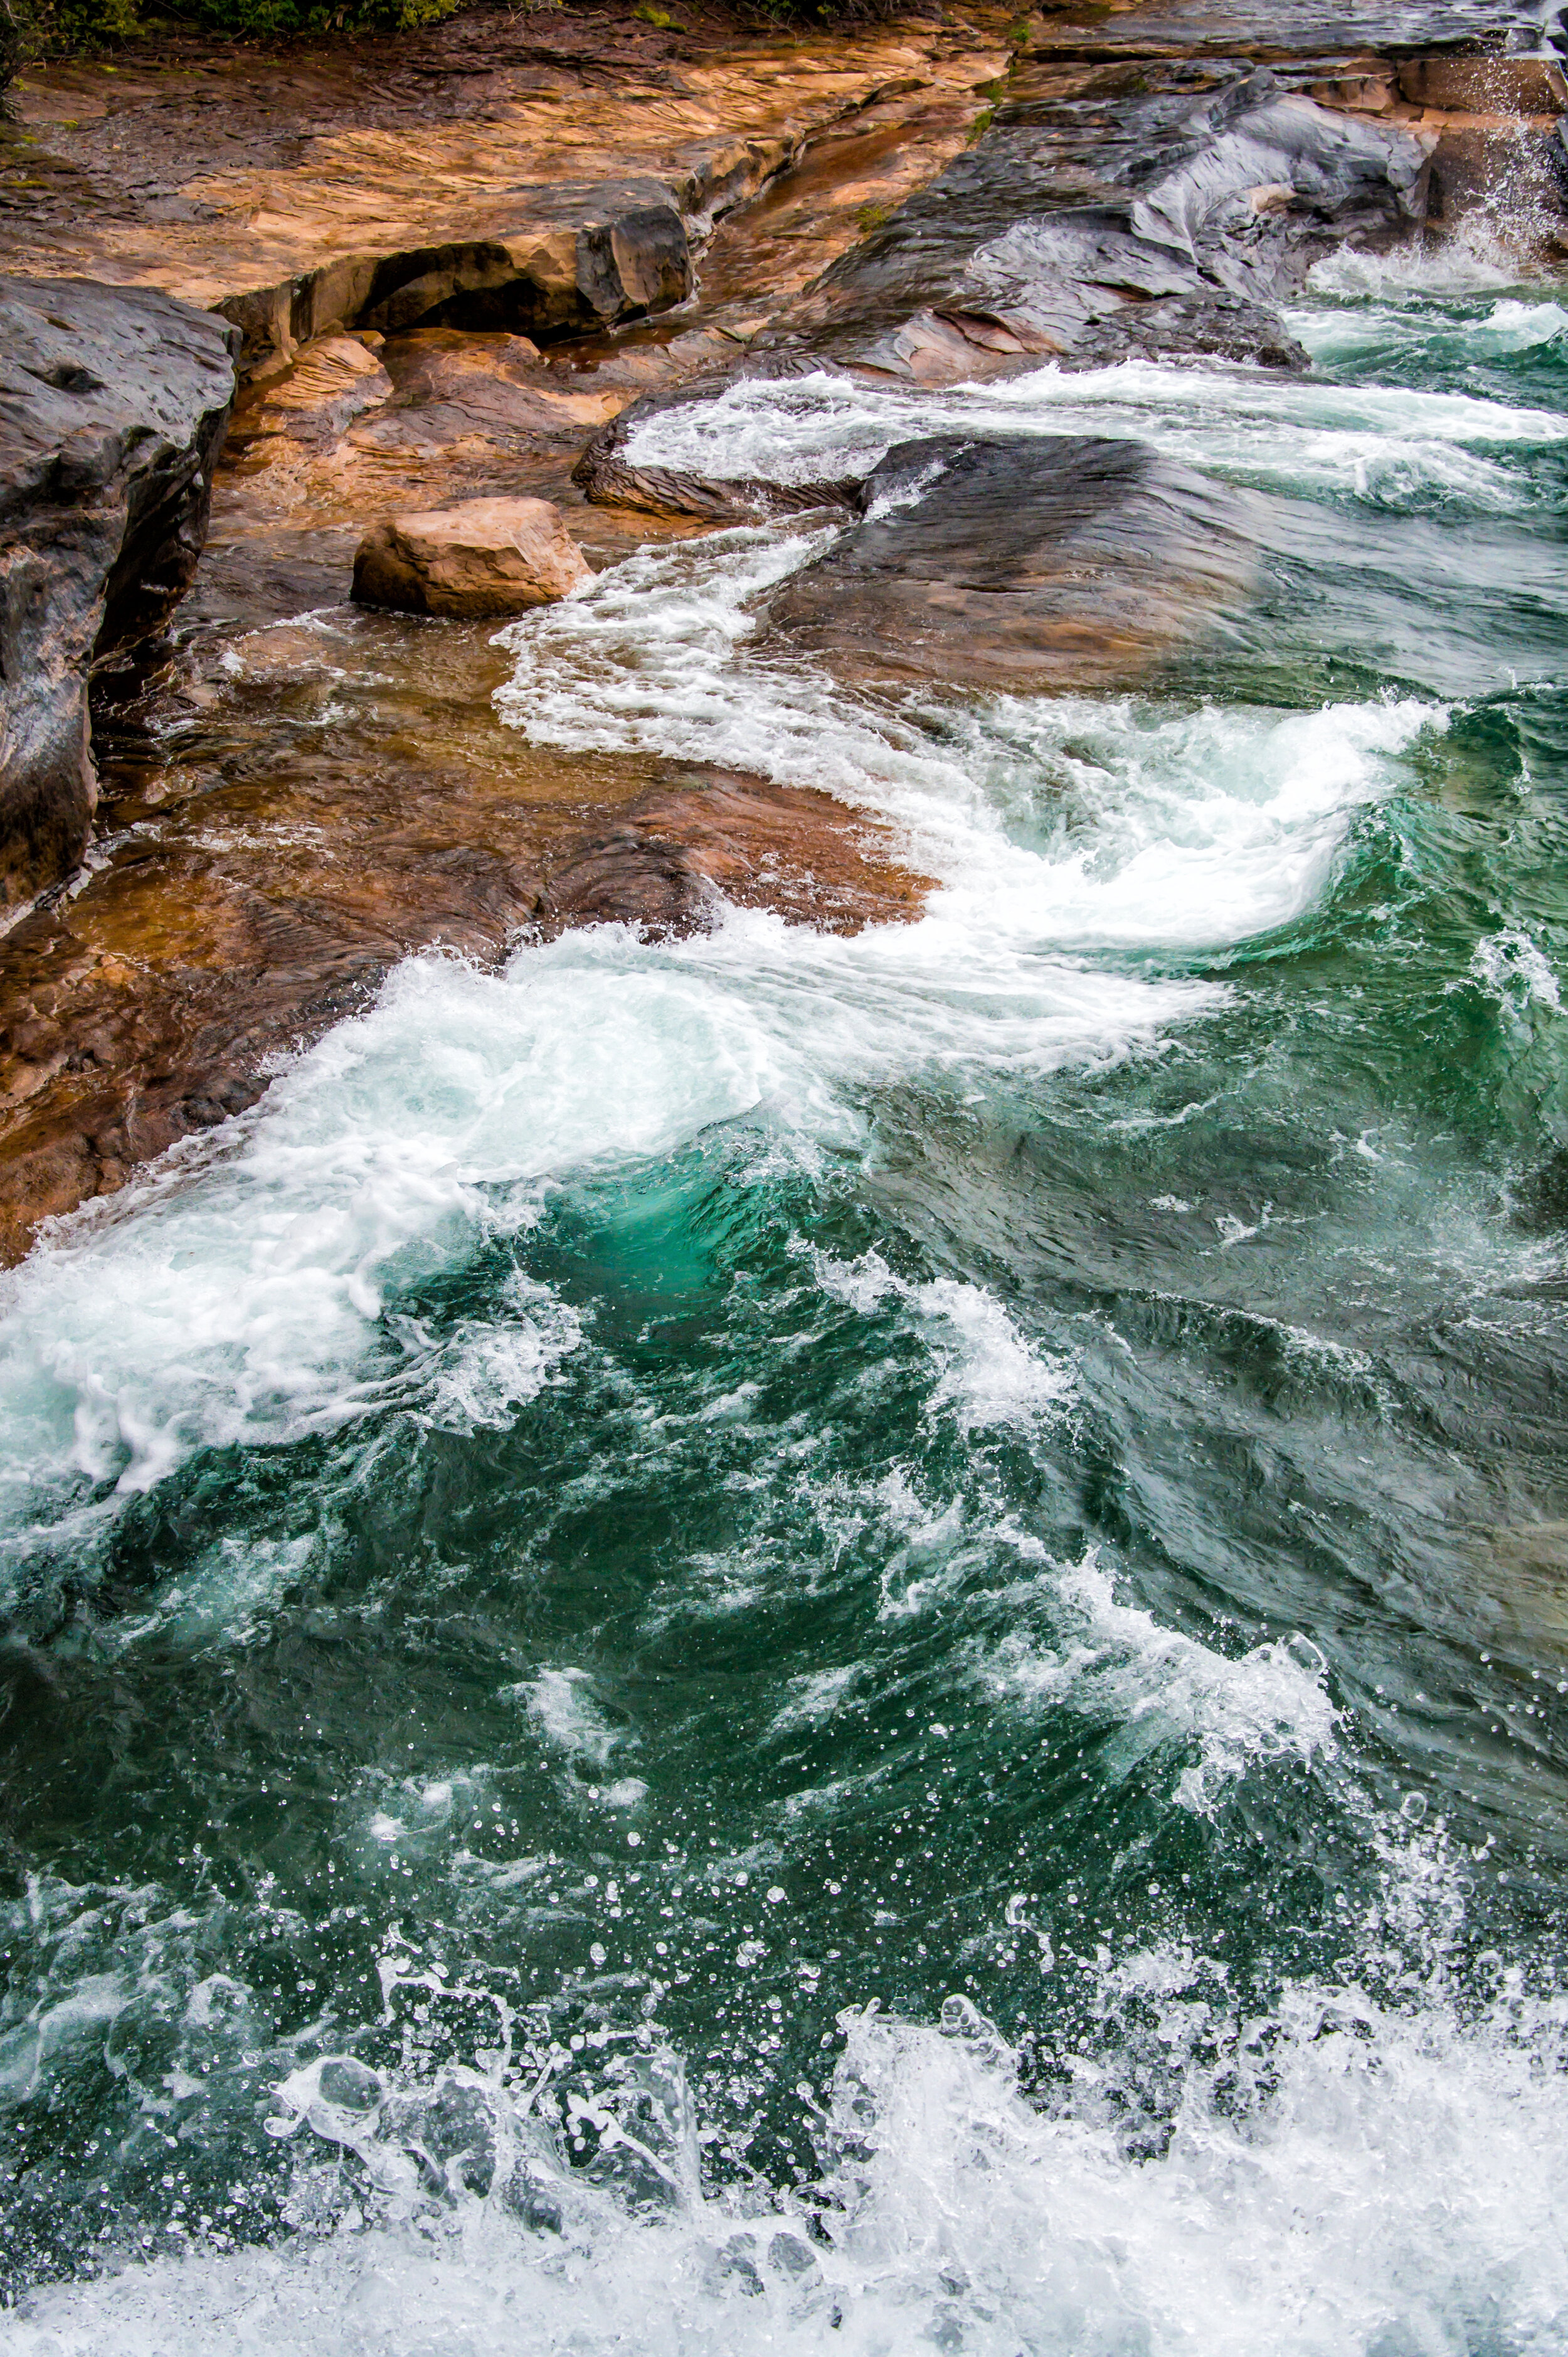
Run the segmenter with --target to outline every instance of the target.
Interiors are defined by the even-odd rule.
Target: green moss
[[[177,14],[183,24],[237,38],[277,38],[299,35],[404,29],[435,22],[454,13],[460,0],[182,0]],[[167,13],[168,0],[153,0],[145,13],[138,0],[0,0],[0,52],[9,26],[17,56],[87,54],[118,46],[151,29],[148,18]]]

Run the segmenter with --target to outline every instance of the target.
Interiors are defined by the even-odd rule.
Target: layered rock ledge
[[[0,278],[0,905],[16,903],[69,873],[85,848],[97,796],[88,707],[90,671],[124,663],[162,630],[192,580],[205,534],[214,465],[233,393],[237,330],[162,294],[57,281]]]

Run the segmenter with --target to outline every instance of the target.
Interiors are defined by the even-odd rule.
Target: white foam
[[[0,1326],[0,1512],[13,1534],[46,1522],[69,1541],[71,1483],[145,1491],[200,1447],[288,1439],[398,1408],[462,1428],[503,1424],[568,1365],[582,1341],[578,1320],[538,1288],[513,1286],[506,1308],[436,1341],[403,1306],[423,1276],[470,1256],[481,1238],[534,1219],[548,1186],[575,1172],[670,1151],[710,1125],[761,1114],[785,1136],[854,1144],[856,1090],[923,1072],[1047,1071],[1152,1050],[1165,1031],[1221,1003],[1221,989],[1081,963],[1085,951],[1221,943],[1291,920],[1324,888],[1357,809],[1402,783],[1407,748],[1443,712],[1408,699],[1294,715],[1069,699],[903,719],[737,655],[755,574],[755,535],[667,559],[635,559],[631,580],[606,589],[621,634],[661,608],[666,654],[647,657],[645,704],[628,717],[577,663],[584,633],[595,644],[594,594],[527,641],[557,701],[550,727],[666,732],[717,759],[749,752],[753,766],[836,790],[887,813],[943,882],[920,921],[833,938],[738,910],[709,936],[656,948],[609,927],[520,952],[499,976],[431,956],[400,968],[371,1013],[341,1026],[279,1078],[260,1107],[122,1198],[105,1213],[62,1225],[5,1282]],[[974,1415],[998,1415],[1009,1383],[1039,1400],[1053,1381],[991,1352],[993,1377],[974,1375]],[[687,602],[670,593],[673,564],[695,585]]]
[[[1562,1013],[1562,993],[1558,977],[1549,960],[1529,935],[1519,929],[1509,929],[1478,941],[1472,956],[1471,971],[1503,1004],[1520,1008],[1533,1003],[1553,1014]]]
[[[525,1704],[546,1738],[563,1750],[601,1768],[607,1765],[615,1748],[638,1741],[629,1730],[610,1725],[595,1701],[589,1674],[578,1667],[544,1670],[540,1676],[507,1692]]]
[[[694,2128],[672,2058],[646,2057],[635,2129],[609,2101],[575,2100],[643,2196],[639,2211],[562,2164],[552,2137],[482,2072],[446,2072],[444,2122],[468,2115],[497,2154],[496,2191],[442,2213],[403,2147],[418,2141],[418,2104],[349,2059],[296,2073],[281,2093],[279,2130],[358,2154],[381,2214],[422,2212],[423,2226],[365,2223],[357,2204],[327,2239],[224,2255],[204,2253],[33,2296],[5,2331],[15,2357],[591,2357],[632,2347],[650,2357],[805,2357],[814,2352],[875,2357],[959,2347],[983,2357],[1454,2357],[1475,2348],[1545,2357],[1568,2333],[1568,2266],[1558,2224],[1568,2192],[1563,2010],[1505,1983],[1492,2009],[1467,2024],[1440,1987],[1403,2008],[1335,1982],[1296,1985],[1272,2014],[1234,2006],[1223,1965],[1173,1943],[1121,1958],[1061,1956],[1125,2034],[1104,2051],[1059,2057],[1057,2098],[1042,2111],[1022,2099],[1006,2040],[961,1996],[949,1999],[940,2029],[852,2011],[825,2110],[807,2109],[832,2197],[812,2231],[792,2194],[704,2195],[696,2180]],[[1142,2158],[1118,2130],[1119,2093],[1142,2111],[1140,2072],[1181,2083],[1165,2140]],[[523,2201],[557,2224],[530,2233],[515,2215]]]
[[[458,1431],[503,1428],[514,1421],[519,1409],[558,1378],[560,1366],[581,1344],[584,1330],[578,1315],[540,1286],[514,1272],[504,1287],[504,1305],[518,1312],[510,1319],[499,1304],[487,1319],[461,1319],[442,1342],[429,1386],[427,1413],[433,1425]]]
[[[917,1313],[930,1340],[940,1371],[927,1409],[931,1415],[950,1409],[965,1436],[1007,1427],[1026,1431],[1040,1415],[1057,1412],[1074,1394],[1073,1374],[1069,1363],[1046,1352],[1022,1333],[997,1297],[982,1286],[945,1277],[918,1284],[898,1278],[875,1249],[848,1263],[815,1246],[801,1246],[819,1284],[831,1295],[865,1315],[891,1297],[900,1299]]]
[[[480,1236],[533,1216],[542,1183],[564,1171],[668,1148],[707,1123],[754,1107],[769,1090],[775,1059],[763,1028],[678,967],[646,963],[629,992],[619,986],[636,948],[609,938],[588,952],[538,951],[499,978],[435,957],[401,967],[370,1015],[342,1025],[275,1082],[264,1104],[198,1157],[177,1157],[102,1217],[65,1224],[7,1279],[0,1330],[0,1497],[13,1528],[58,1505],[59,1486],[74,1477],[145,1490],[199,1447],[297,1437],[403,1404],[438,1418],[494,1422],[546,1382],[577,1339],[575,1319],[531,1292],[484,1335],[465,1329],[437,1348],[394,1308],[419,1276],[471,1254]]]
[[[908,835],[913,858],[947,883],[921,926],[879,929],[854,956],[907,968],[925,963],[1001,990],[1011,954],[1116,945],[1208,945],[1243,938],[1294,918],[1321,891],[1355,808],[1389,793],[1417,736],[1446,724],[1443,706],[1412,699],[1327,706],[1308,715],[1211,705],[1184,712],[1131,698],[997,698],[959,710],[858,699],[822,673],[747,648],[757,597],[821,545],[821,537],[734,533],[629,560],[578,597],[503,634],[518,656],[515,681],[497,697],[503,716],[537,741],[714,763],[825,791],[884,813]],[[1058,838],[1046,856],[1016,840],[1045,822]]]
[[[993,1695],[1034,1708],[1050,1705],[1117,1723],[1116,1749],[1124,1763],[1161,1743],[1191,1746],[1197,1756],[1181,1773],[1174,1793],[1178,1804],[1200,1814],[1211,1814],[1222,1789],[1255,1762],[1293,1757],[1304,1766],[1335,1752],[1339,1715],[1323,1683],[1326,1664],[1319,1650],[1302,1636],[1259,1645],[1239,1658],[1230,1658],[1117,1598],[1113,1577],[1092,1554],[1073,1567],[1047,1564],[1041,1576],[1054,1617],[1064,1616],[1067,1626],[1050,1645],[1018,1629],[975,1659],[976,1672]],[[1025,1541],[1019,1551],[1045,1559],[1043,1548]]]
[[[1519,260],[1506,250],[1483,215],[1473,217],[1455,237],[1403,244],[1379,253],[1343,244],[1318,259],[1309,270],[1307,284],[1317,294],[1352,301],[1405,299],[1413,305],[1471,296],[1517,283]]]
[[[1397,466],[1436,491],[1508,505],[1517,497],[1512,479],[1489,453],[1556,445],[1568,436],[1568,419],[1554,412],[1465,394],[1217,368],[1182,367],[1137,359],[1099,370],[1069,371],[1052,365],[1017,379],[920,393],[825,374],[779,382],[746,379],[708,403],[658,412],[639,425],[628,447],[633,463],[686,468],[711,475],[800,482],[867,469],[897,441],[935,433],[1131,436],[1196,467],[1222,469],[1253,482],[1289,490],[1365,490]]]

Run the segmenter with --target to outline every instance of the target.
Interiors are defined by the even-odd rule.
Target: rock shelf
[[[1322,253],[1444,234],[1481,210],[1525,264],[1563,245],[1563,63],[1496,0],[1430,9],[1125,5],[1026,15],[976,4],[905,24],[792,36],[757,32],[704,5],[661,29],[616,4],[544,16],[476,10],[423,35],[255,59],[177,40],[155,55],[27,71],[0,143],[0,254],[14,302],[38,309],[61,278],[102,317],[105,352],[131,318],[163,321],[177,421],[156,425],[161,506],[134,488],[154,444],[49,504],[12,468],[11,540],[64,582],[66,546],[96,539],[43,662],[11,623],[8,717],[5,893],[14,900],[88,859],[0,939],[0,1250],[257,1097],[276,1060],[363,1000],[401,955],[434,946],[491,961],[525,931],[610,918],[681,933],[733,900],[834,931],[916,916],[930,885],[896,829],[804,790],[628,756],[550,752],[502,728],[489,700],[510,671],[485,622],[358,614],[348,605],[356,549],[376,520],[481,501],[552,501],[596,571],[646,545],[813,510],[839,536],[767,607],[768,641],[865,686],[1070,688],[1141,676],[1251,597],[1267,506],[1122,442],[960,446],[925,436],[869,470],[809,481],[644,465],[634,447],[641,421],[745,378],[827,371],[917,400],[944,385],[1143,356],[1300,373],[1307,363],[1276,308]],[[134,376],[120,367],[95,392],[27,378],[26,399],[51,411],[132,417]],[[54,748],[48,792],[25,783],[17,728]],[[876,494],[912,463],[931,481],[886,512]],[[163,559],[125,520],[164,514]],[[242,382],[217,463],[237,345]],[[95,663],[90,762],[84,683]]]

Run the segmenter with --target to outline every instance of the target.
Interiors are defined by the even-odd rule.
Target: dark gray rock
[[[943,436],[897,445],[862,486],[865,518],[777,592],[768,608],[770,628],[855,680],[934,679],[990,688],[1069,689],[1133,678],[1251,588],[1265,526],[1251,497],[1214,482],[1130,439],[1009,436],[983,441]]]
[[[1223,318],[1215,298],[1227,295],[1250,309],[1231,313],[1233,356],[1258,359],[1290,345],[1283,328],[1261,307],[1297,287],[1314,260],[1344,242],[1380,244],[1405,233],[1425,212],[1428,167],[1426,149],[1403,128],[1342,113],[1281,90],[1273,74],[1262,70],[1192,110],[1179,139],[1122,202],[1067,209],[1021,221],[975,252],[956,294],[959,304],[1008,325],[1032,350],[1073,354],[1120,337],[1151,351],[1203,350],[1187,332],[1195,317]]]
[[[1084,197],[1059,193],[1059,97],[1028,100],[1026,76],[990,132],[875,236],[828,269],[803,306],[814,346],[839,361],[933,386],[1013,374],[1054,359],[1068,367],[1132,354],[1212,357],[1272,367],[1301,368],[1304,357],[1272,307],[1297,288],[1315,260],[1347,242],[1380,250],[1410,237],[1425,217],[1430,180],[1426,146],[1403,125],[1320,105],[1258,70],[1197,91],[1184,85],[1193,69],[1176,62],[1072,102],[1072,173]]]
[[[784,484],[759,478],[726,479],[699,476],[693,471],[635,464],[626,454],[638,428],[650,417],[671,408],[682,408],[717,396],[740,378],[786,378],[809,372],[818,364],[811,360],[776,356],[759,367],[739,359],[731,366],[660,389],[638,400],[607,422],[589,441],[573,469],[572,480],[592,504],[625,506],[660,516],[692,516],[715,523],[746,523],[827,508],[855,509],[859,503],[860,477]]]
[[[0,905],[13,904],[69,873],[86,844],[97,791],[89,734],[89,675],[133,666],[136,652],[159,634],[191,581],[207,529],[211,474],[233,394],[235,329],[158,293],[76,281],[0,278]]]
[[[1072,357],[1075,363],[1100,365],[1139,357],[1165,359],[1208,358],[1305,374],[1311,367],[1310,355],[1287,331],[1276,311],[1234,294],[1218,293],[1180,296],[1129,305],[1085,331]]]

